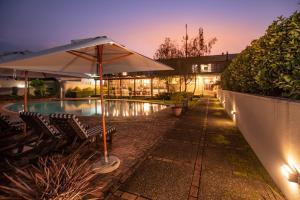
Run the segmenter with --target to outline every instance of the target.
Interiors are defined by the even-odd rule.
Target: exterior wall
[[[25,86],[24,81],[20,80],[8,79],[2,79],[0,82],[0,95],[11,95],[12,93],[12,89],[13,87],[17,87],[18,89],[17,94],[21,96],[24,95],[24,90]],[[32,92],[34,91],[30,90],[31,93],[34,93]]]
[[[275,182],[288,199],[300,199],[300,189],[297,183],[289,182],[286,176],[287,174],[287,168],[300,170],[300,125],[299,121],[300,117],[300,102],[291,101],[280,99],[263,97],[259,96],[228,91],[220,90],[217,93],[219,100],[221,101],[227,112],[233,119],[239,129]],[[232,111],[237,112],[234,115]]]

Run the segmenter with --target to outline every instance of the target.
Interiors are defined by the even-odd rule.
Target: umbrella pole
[[[103,130],[103,134],[104,154],[104,159],[101,159],[97,162],[93,164],[93,170],[97,172],[98,173],[107,173],[111,172],[115,170],[119,167],[120,163],[120,159],[115,156],[109,155],[111,156],[108,156],[106,136],[106,131],[105,116],[104,103],[103,84],[103,65],[102,61],[103,49],[103,45],[97,45],[96,48],[97,60],[97,64],[100,80],[100,88],[101,106],[102,124]]]
[[[25,78],[24,85],[25,83],[24,92],[24,112],[27,112],[27,100],[28,96],[27,98],[28,90],[28,71],[25,71],[25,76],[24,80]],[[28,133],[27,132],[27,127],[25,122],[24,124],[24,134]]]
[[[103,45],[98,45],[97,48],[97,63],[99,71],[100,83],[100,88],[101,106],[102,123],[103,131],[103,137],[104,153],[104,157],[106,164],[108,161],[107,142],[106,139],[106,129],[105,116],[104,103],[103,86],[103,68],[102,59],[103,49]]]
[[[26,113],[27,109],[27,100],[28,86],[28,71],[25,71],[25,81],[24,85],[25,83],[24,92],[24,110]]]

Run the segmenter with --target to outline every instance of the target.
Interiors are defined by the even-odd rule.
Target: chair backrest
[[[5,116],[0,113],[0,130],[3,130],[11,128],[11,124],[10,123],[7,119],[6,116]]]
[[[12,124],[7,118],[7,117],[3,115],[0,112],[0,130],[5,131],[3,130],[7,130],[9,129],[15,131],[21,131],[21,128],[19,127],[17,127],[13,125]]]
[[[58,131],[51,126],[50,125],[48,121],[39,113],[33,112],[20,112],[20,117],[28,126],[34,130],[39,133],[43,133],[47,136],[56,136],[59,134]]]
[[[65,133],[63,134],[68,134],[68,137],[74,137],[78,136],[79,138],[83,140],[88,138],[88,134],[86,129],[79,120],[76,115],[72,114],[50,114],[49,117],[50,123],[54,125],[59,131]]]

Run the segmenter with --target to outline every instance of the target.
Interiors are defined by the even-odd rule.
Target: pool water
[[[38,112],[45,115],[48,115],[52,113],[67,113],[85,116],[101,115],[101,100],[67,100],[65,101],[54,101],[38,102],[34,102],[28,103],[28,111],[34,112]],[[165,105],[149,103],[145,102],[134,101],[118,100],[106,100],[105,103],[105,115],[109,117],[119,117],[142,116],[146,116],[166,108]],[[16,103],[8,106],[5,108],[14,112],[19,112],[24,110],[24,105],[20,103]]]

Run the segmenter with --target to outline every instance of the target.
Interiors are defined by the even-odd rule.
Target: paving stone
[[[189,200],[197,200],[197,198],[192,196],[189,196]]]
[[[112,194],[115,196],[121,197],[123,193],[122,191],[118,190]]]
[[[194,197],[198,197],[198,190],[199,188],[195,186],[191,186],[190,191],[190,196]]]
[[[135,200],[148,200],[148,199],[140,196]]]
[[[194,163],[195,160],[197,155],[197,145],[189,144],[183,144],[179,142],[162,142],[156,149],[153,153],[153,155],[161,158],[165,158],[167,159],[181,161],[183,162]]]
[[[125,192],[124,192],[121,197],[123,198],[121,199],[130,200],[136,200],[137,199],[137,195],[132,194]]]
[[[170,199],[175,200],[187,199],[189,194],[189,189],[192,179],[192,174],[193,172],[191,167],[174,165],[175,164],[171,163],[155,160],[146,160],[128,180],[121,187],[123,191],[128,191],[134,193],[140,194],[147,197],[151,199],[170,200]]]

